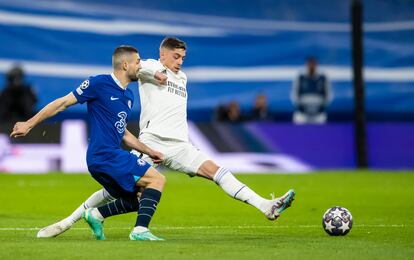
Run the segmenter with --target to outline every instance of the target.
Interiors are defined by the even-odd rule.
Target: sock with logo
[[[140,199],[140,205],[138,211],[138,215],[136,223],[136,228],[138,226],[148,228],[150,222],[156,210],[156,208],[160,200],[161,196],[161,192],[155,189],[151,188],[146,188],[143,192]]]

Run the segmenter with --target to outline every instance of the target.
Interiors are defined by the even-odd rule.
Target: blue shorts
[[[103,186],[110,194],[112,196],[116,198],[133,195],[136,196],[138,189],[136,183],[147,171],[152,166],[137,156],[126,151],[116,153],[109,159],[101,163],[88,166],[88,168],[93,178]]]

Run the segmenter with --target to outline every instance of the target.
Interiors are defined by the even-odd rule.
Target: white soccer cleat
[[[270,220],[276,220],[284,210],[291,206],[291,202],[292,203],[294,199],[295,193],[293,189],[290,189],[289,191],[285,193],[282,197],[278,198],[274,198],[274,194],[271,194],[272,198],[271,203],[269,210],[265,212],[265,216]]]
[[[37,238],[48,238],[55,237],[63,233],[69,229],[70,229],[73,224],[71,224],[71,222],[64,220],[58,222],[43,228],[37,233]]]

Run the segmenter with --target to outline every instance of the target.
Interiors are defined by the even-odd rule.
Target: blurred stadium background
[[[180,37],[189,44],[184,69],[188,76],[190,135],[192,142],[222,164],[237,172],[304,172],[323,169],[355,169],[357,165],[354,119],[354,94],[353,87],[350,1],[301,0],[285,1],[260,0],[254,3],[250,1],[188,1],[182,0],[160,1],[108,1],[86,0],[51,1],[1,0],[0,5],[0,86],[4,89],[6,73],[16,64],[21,65],[26,74],[26,80],[35,90],[38,97],[36,111],[52,100],[69,92],[90,75],[111,72],[110,55],[115,47],[122,44],[130,44],[138,47],[142,58],[157,58],[159,42],[167,35]],[[369,169],[414,169],[414,136],[414,3],[408,0],[385,1],[365,0],[363,33],[366,124],[366,144]],[[86,172],[85,155],[87,140],[86,106],[76,106],[39,127],[24,139],[11,140],[7,137],[14,122],[2,122],[0,138],[0,171],[11,173],[26,173],[58,171],[69,172]],[[292,83],[309,55],[316,57],[322,70],[329,78],[332,85],[333,99],[327,110],[328,122],[322,125],[293,125],[292,120],[293,107],[290,97]],[[235,124],[214,121],[215,112],[220,105],[236,101],[244,114],[251,110],[256,94],[265,94],[272,118],[264,122],[248,121]],[[127,126],[138,133],[139,101],[134,104],[134,121]],[[138,88],[131,86],[136,94]]]

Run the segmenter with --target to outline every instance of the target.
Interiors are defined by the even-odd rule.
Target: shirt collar
[[[125,88],[127,87],[123,87],[119,80],[118,80],[114,74],[115,73],[111,73],[111,76],[112,78],[119,87],[123,90],[127,89]]]
[[[170,72],[173,76],[177,78],[181,78],[180,75],[180,73],[181,69],[179,72],[175,73],[167,67],[163,65],[160,60],[161,59],[158,59],[159,63],[161,63],[162,65],[165,69],[166,70]]]

